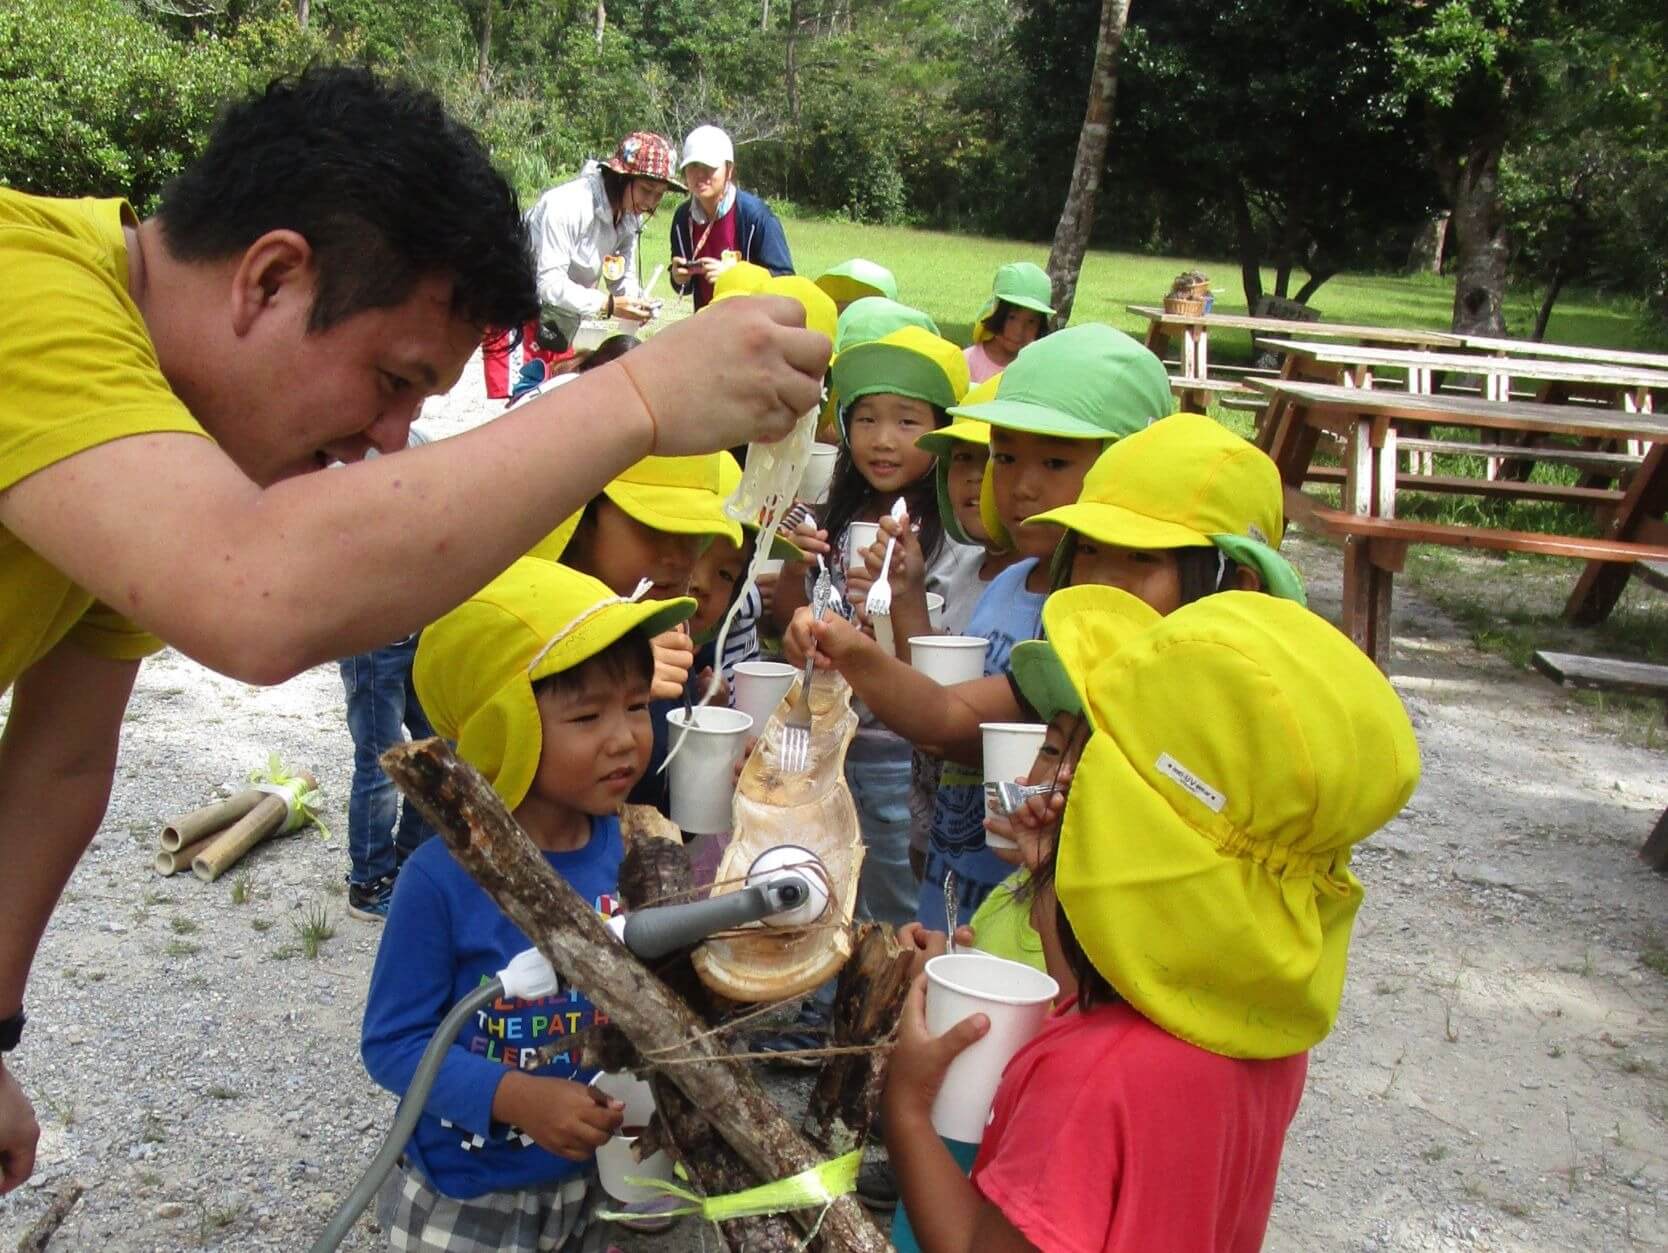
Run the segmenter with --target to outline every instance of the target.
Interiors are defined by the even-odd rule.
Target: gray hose
[[[502,981],[495,979],[467,995],[445,1016],[423,1053],[407,1091],[398,1106],[394,1122],[372,1162],[312,1247],[310,1253],[334,1253],[365,1208],[369,1205],[401,1155],[421,1115],[446,1053],[470,1017],[504,993]]]

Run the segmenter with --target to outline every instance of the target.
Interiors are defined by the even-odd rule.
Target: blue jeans
[[[846,777],[855,802],[866,852],[860,878],[859,913],[865,919],[900,926],[915,919],[919,887],[909,860],[912,759],[906,746],[901,758],[846,761]]]
[[[415,740],[435,734],[420,706],[412,684],[412,664],[417,642],[415,635],[407,640],[339,661],[346,696],[348,726],[354,742],[354,771],[348,809],[349,827],[350,882],[364,886],[395,872],[400,861],[435,833],[408,802],[402,806],[399,793],[379,764],[382,752],[404,741],[407,727]]]

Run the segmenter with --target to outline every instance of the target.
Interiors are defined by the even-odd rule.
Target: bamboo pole
[[[242,818],[254,809],[267,794],[254,789],[248,789],[169,821],[163,828],[160,837],[160,846],[164,851],[173,852],[201,842]]]
[[[212,834],[188,846],[172,850],[163,849],[158,851],[154,857],[153,864],[157,873],[165,877],[191,870],[195,857],[204,851],[216,837]]]
[[[209,843],[191,862],[193,873],[204,882],[212,882],[257,844],[283,827],[288,814],[288,806],[284,797],[262,792],[260,802],[246,815]],[[299,772],[295,777],[305,782],[305,790],[317,789],[316,779],[309,772]]]
[[[647,1059],[660,1055],[681,1060],[663,1070],[762,1182],[775,1181],[822,1165],[825,1157],[798,1134],[746,1070],[724,1060],[724,1048],[682,1002],[610,936],[595,912],[546,862],[484,779],[441,740],[429,739],[395,746],[380,759],[386,772],[442,836],[459,861],[563,977],[577,987],[629,1037]],[[891,1247],[851,1193],[835,1199],[821,1218],[824,1248],[839,1253],[881,1253]],[[793,1216],[809,1228],[818,1212],[802,1209]]]

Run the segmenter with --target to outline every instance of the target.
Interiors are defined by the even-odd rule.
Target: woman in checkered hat
[[[541,343],[560,352],[568,349],[582,319],[612,317],[646,321],[653,313],[641,290],[637,273],[638,237],[645,222],[655,211],[668,188],[687,190],[675,177],[676,157],[671,141],[657,134],[641,131],[626,136],[608,160],[587,162],[577,178],[545,191],[525,217],[536,258],[539,294],[544,313]],[[605,280],[607,291],[597,289],[598,277]]]

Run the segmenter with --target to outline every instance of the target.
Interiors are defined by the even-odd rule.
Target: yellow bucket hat
[[[420,702],[439,736],[455,741],[460,755],[484,774],[509,808],[515,809],[527,795],[542,753],[541,723],[532,685],[539,679],[572,668],[606,649],[635,628],[655,635],[688,619],[696,609],[694,599],[632,601],[616,596],[599,580],[552,562],[524,556],[474,596],[422,631],[413,664],[413,682]]]
[[[935,471],[937,501],[944,529],[956,541],[967,544],[974,543],[956,520],[949,493],[948,476],[951,461],[957,444],[975,444],[989,448],[991,425],[978,419],[959,417],[946,426],[927,433],[918,438],[916,445],[937,456]],[[994,398],[1001,379],[1000,372],[969,389],[962,401],[963,405],[979,404]],[[982,502],[986,488],[981,483],[981,517],[984,513]],[[988,519],[984,519],[989,534],[994,538],[999,532],[989,530]],[[986,474],[987,481],[989,468],[987,461]]]
[[[716,453],[699,456],[643,458],[605,486],[602,494],[635,520],[658,532],[723,537],[739,547],[744,540],[740,525],[725,515],[721,454]],[[529,555],[559,562],[578,527],[583,511],[568,518],[530,550]]]
[[[1277,468],[1266,454],[1206,416],[1183,413],[1165,417],[1109,446],[1088,471],[1078,501],[1026,520],[1053,523],[1108,546],[1138,549],[1213,547],[1257,571],[1270,594],[1304,603],[1301,579],[1275,548],[1284,534],[1283,487]]]
[[[770,271],[764,267],[751,262],[741,261],[722,271],[713,282],[713,297],[709,304],[730,297],[757,294],[772,277]]]
[[[1045,600],[1042,616],[1043,638],[1017,643],[1010,654],[1009,669],[1026,700],[1045,723],[1061,713],[1083,715],[1083,699],[1072,676],[1086,676],[1096,663],[1135,635],[1162,622],[1162,615],[1135,596],[1105,585],[1087,585],[1054,592]]]
[[[1092,725],[1066,807],[1056,861],[1056,891],[1078,941],[1094,968],[1138,1011],[1172,1034],[1226,1057],[1273,1058],[1304,1052],[1329,1034],[1341,1000],[1351,928],[1364,891],[1349,867],[1350,848],[1396,816],[1420,779],[1419,749],[1406,713],[1387,679],[1349,640],[1319,617],[1296,604],[1256,593],[1230,592],[1205,598],[1112,645],[1059,651]],[[1044,613],[1056,626],[1079,605],[1134,598],[1113,589],[1070,589],[1055,594]],[[1132,628],[1141,615],[1126,606]]]
[[[732,297],[746,295],[770,295],[786,297],[799,303],[805,312],[807,329],[816,331],[834,341],[839,316],[833,300],[811,280],[795,275],[772,276],[769,271],[752,263],[742,262],[730,268],[715,281],[713,303]],[[744,270],[748,272],[729,284],[724,281]]]

